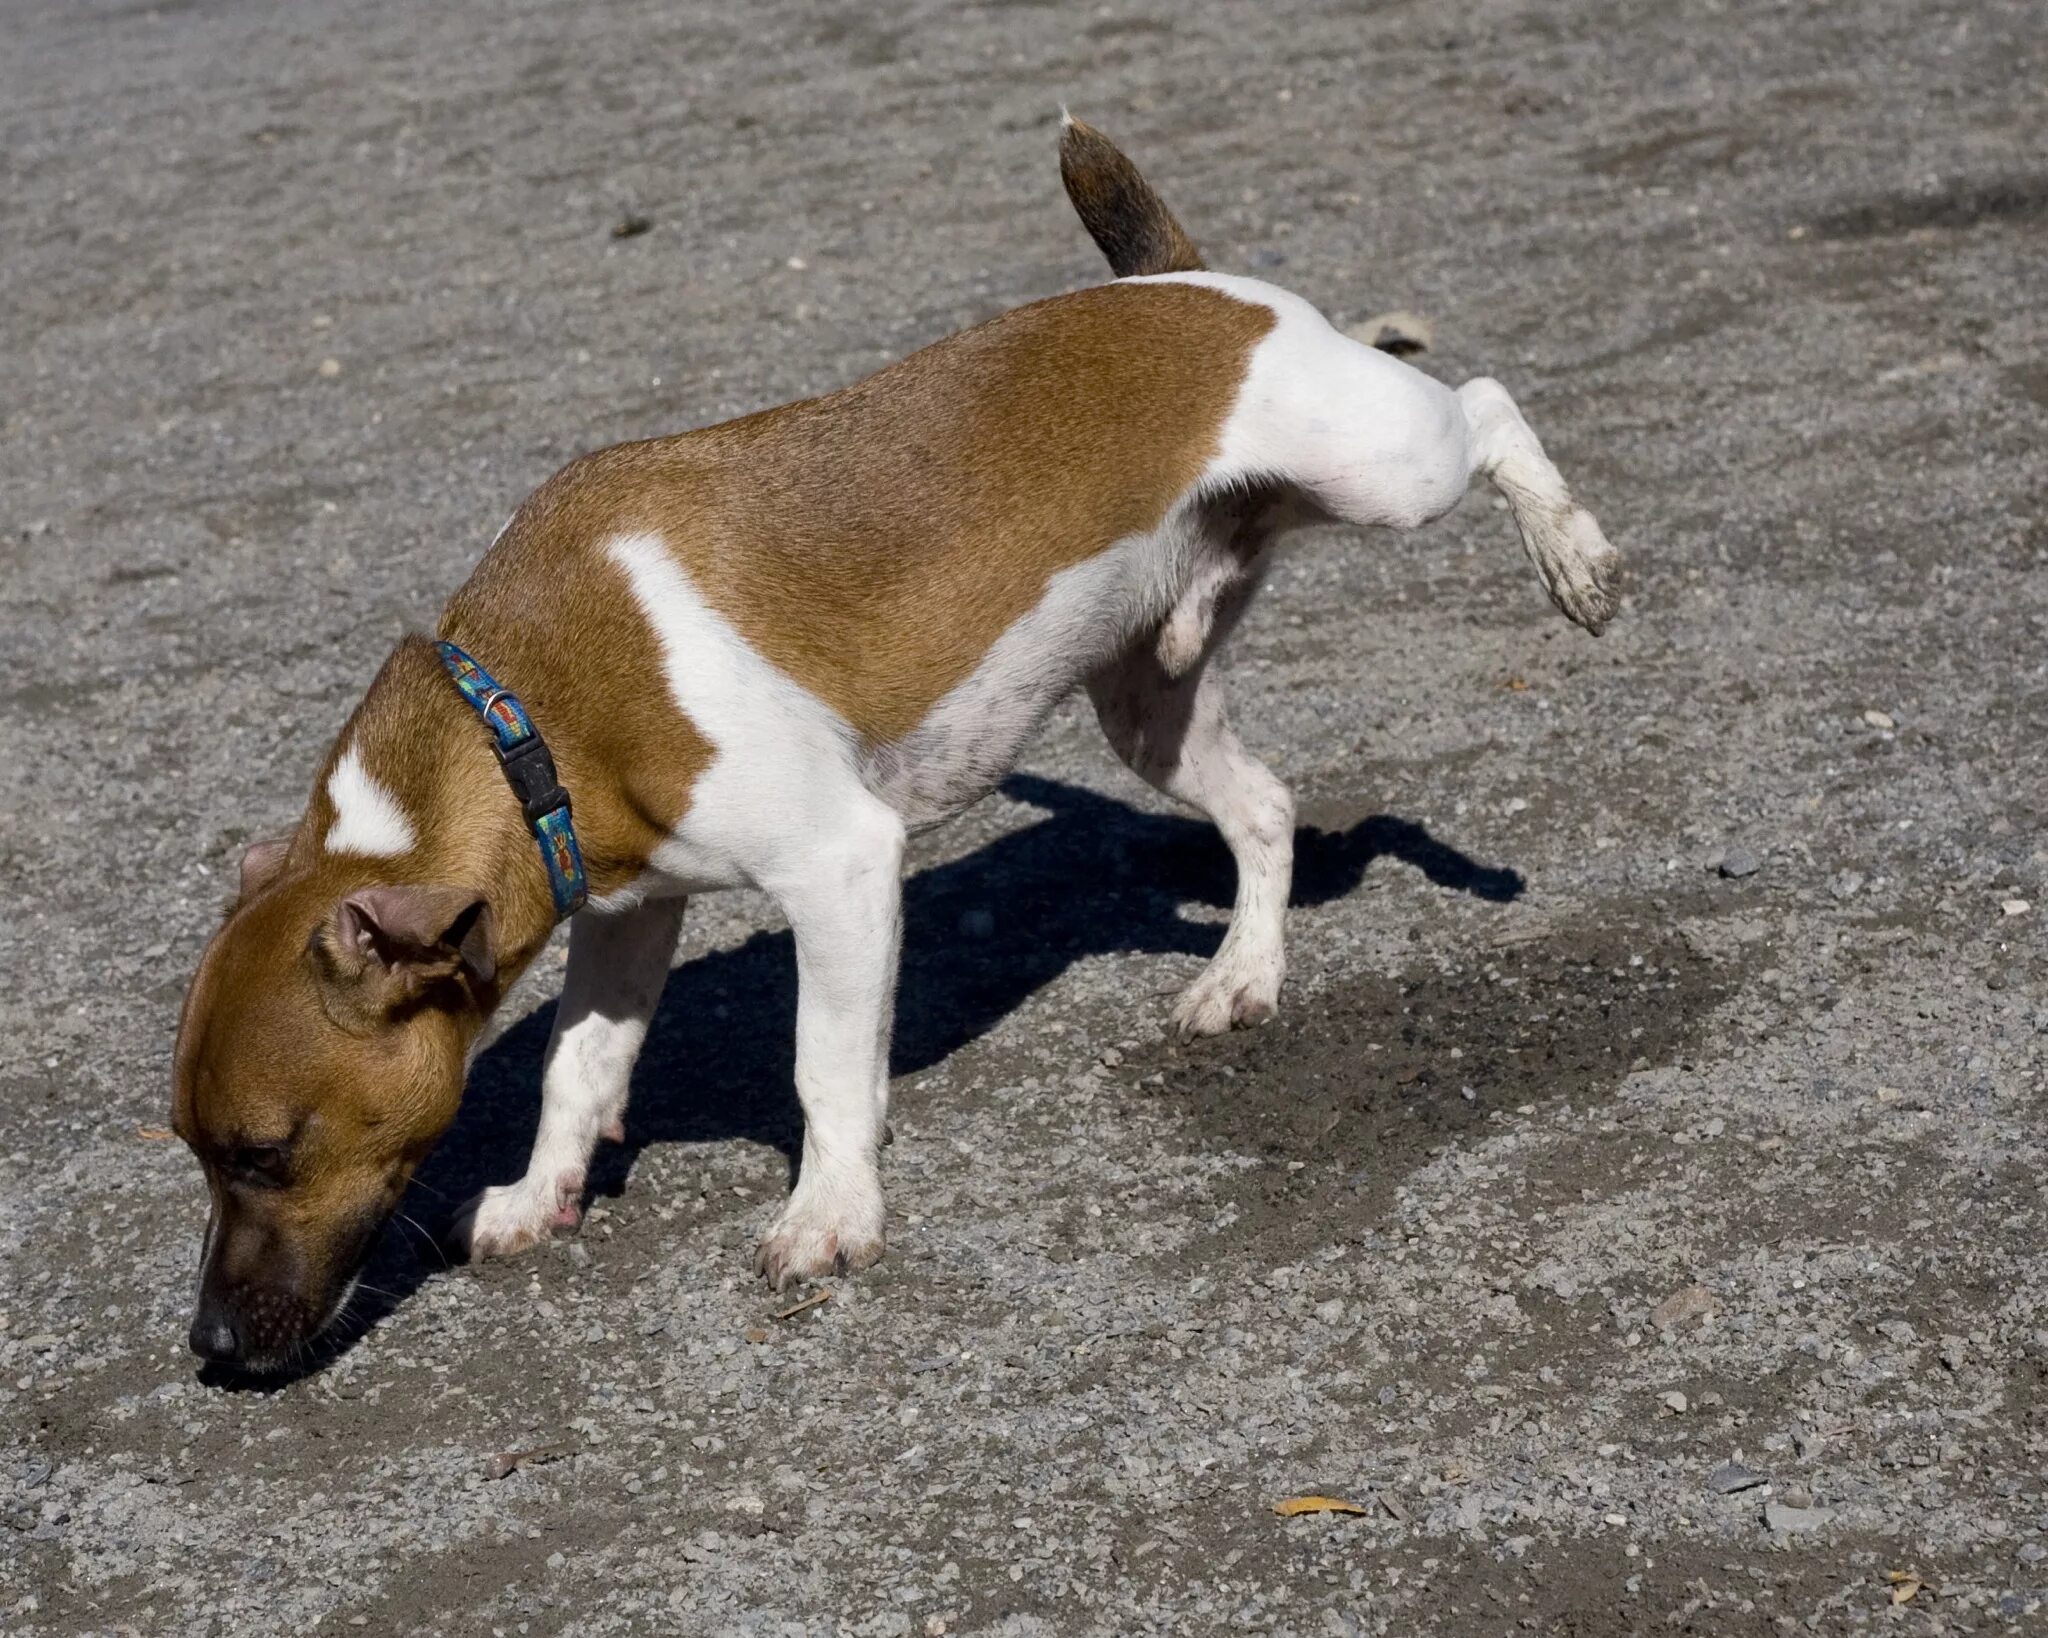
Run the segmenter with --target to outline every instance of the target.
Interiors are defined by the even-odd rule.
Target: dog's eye
[[[226,1168],[236,1181],[263,1187],[280,1187],[288,1180],[290,1149],[289,1143],[241,1145],[230,1152],[226,1161]]]

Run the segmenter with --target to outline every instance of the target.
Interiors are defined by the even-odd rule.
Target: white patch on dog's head
[[[326,851],[383,857],[406,854],[418,843],[415,829],[393,795],[367,772],[357,748],[352,745],[337,763],[327,783],[327,792],[337,815],[325,839]]]

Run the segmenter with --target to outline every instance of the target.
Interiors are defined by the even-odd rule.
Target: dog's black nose
[[[208,1307],[201,1309],[194,1319],[188,1335],[189,1345],[195,1354],[208,1361],[218,1363],[231,1363],[241,1358],[241,1339],[231,1319],[219,1310]]]

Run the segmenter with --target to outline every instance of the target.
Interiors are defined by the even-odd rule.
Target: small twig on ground
[[[492,1480],[501,1480],[524,1466],[546,1464],[569,1452],[573,1447],[573,1441],[562,1441],[549,1445],[523,1450],[499,1453],[491,1458],[486,1466],[486,1477]]]
[[[785,1321],[809,1309],[825,1303],[831,1298],[832,1292],[828,1289],[822,1290],[810,1297],[772,1316],[777,1321]]]

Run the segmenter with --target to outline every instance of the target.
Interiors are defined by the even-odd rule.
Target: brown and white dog
[[[1216,822],[1238,865],[1237,903],[1222,947],[1173,1009],[1182,1032],[1207,1035],[1267,1017],[1279,999],[1293,832],[1290,794],[1232,733],[1211,659],[1242,612],[1284,530],[1313,519],[1412,529],[1452,509],[1477,474],[1499,489],[1555,605],[1595,633],[1615,610],[1615,554],[1496,381],[1453,389],[1342,335],[1302,299],[1254,279],[1213,274],[1129,161],[1096,132],[1067,121],[1060,154],[1068,191],[1119,280],[1012,311],[828,396],[578,459],[528,498],[445,611],[439,628],[518,694],[549,742],[573,805],[592,897],[575,919],[528,1173],[471,1201],[455,1233],[473,1255],[512,1254],[577,1221],[594,1144],[621,1136],[630,1070],[665,983],[687,894],[745,883],[770,893],[793,927],[799,976],[795,1078],[806,1127],[798,1181],[761,1245],[757,1266],[774,1284],[872,1264],[884,1247],[880,1177],[905,836],[971,805],[1005,774],[1058,700],[1085,684],[1112,745],[1136,773]],[[238,899],[206,951],[187,998],[175,1057],[174,1125],[204,1165],[212,1203],[192,1344],[205,1357],[275,1367],[328,1324],[417,1164],[453,1118],[482,1025],[556,923],[548,875],[485,729],[424,635],[399,643],[329,752],[295,833],[249,850]]]

